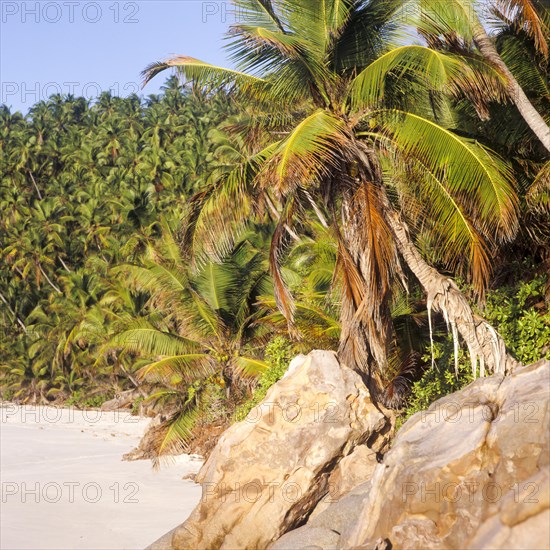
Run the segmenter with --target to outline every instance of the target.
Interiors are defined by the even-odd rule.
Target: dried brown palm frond
[[[523,31],[532,39],[538,52],[547,60],[549,52],[550,29],[548,26],[548,14],[546,19],[540,16],[532,0],[494,0],[494,9],[496,16],[507,22],[510,26]],[[548,12],[548,7],[542,6],[542,10],[546,9]]]

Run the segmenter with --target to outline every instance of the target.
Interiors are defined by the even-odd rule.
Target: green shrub
[[[473,377],[470,360],[462,349],[459,353],[458,370],[455,374],[452,336],[448,335],[443,341],[434,343],[433,351],[435,366],[427,368],[421,379],[413,383],[407,406],[398,419],[396,426],[397,430],[409,418],[415,413],[427,409],[435,401],[449,394],[461,389],[473,381]],[[431,359],[431,352],[422,358],[430,365]]]
[[[88,391],[83,390],[75,390],[72,394],[64,403],[65,406],[74,406],[81,409],[94,408],[99,408],[105,402],[114,398],[114,391],[112,390],[90,396]]]
[[[292,356],[292,347],[288,339],[281,336],[277,336],[270,341],[266,347],[265,354],[265,360],[269,366],[267,370],[259,377],[258,384],[253,393],[252,397],[239,406],[236,410],[234,416],[235,421],[242,421],[254,407],[259,404],[264,397],[271,386],[275,383],[283,376],[287,369]]]
[[[483,314],[488,321],[499,331],[513,355],[524,364],[528,364],[544,358],[550,359],[550,314],[544,303],[544,292],[546,281],[546,277],[540,276],[528,282],[521,282],[515,287],[503,287],[489,293]]]

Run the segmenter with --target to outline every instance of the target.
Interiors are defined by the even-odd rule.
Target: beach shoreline
[[[143,548],[183,521],[199,501],[202,488],[188,480],[182,480],[183,476],[197,472],[202,463],[201,457],[182,455],[156,472],[149,461],[123,461],[122,456],[136,447],[151,419],[134,416],[127,410],[103,411],[94,409],[84,410],[43,406],[26,406],[2,401],[0,408],[1,507],[0,524],[0,547],[7,550],[118,549],[130,550]]]

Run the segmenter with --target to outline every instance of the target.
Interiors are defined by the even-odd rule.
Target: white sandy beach
[[[154,473],[149,461],[122,462],[122,455],[136,446],[149,421],[120,411],[107,412],[60,409],[3,404],[0,408],[1,483],[0,546],[2,550],[122,549],[131,550],[143,548],[183,521],[200,499],[201,487],[190,481],[181,479],[184,474],[198,471],[201,461],[184,455],[173,465]]]

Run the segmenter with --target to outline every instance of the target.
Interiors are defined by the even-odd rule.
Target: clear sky
[[[232,21],[229,2],[197,0],[101,0],[97,1],[55,0],[0,0],[0,102],[25,113],[38,100],[45,99],[54,93],[66,93],[93,98],[100,92],[111,89],[120,96],[137,91],[140,84],[140,71],[150,62],[163,59],[173,54],[185,54],[216,64],[229,64],[222,49],[224,32]],[[166,77],[160,75],[140,93],[148,94],[158,92]]]

